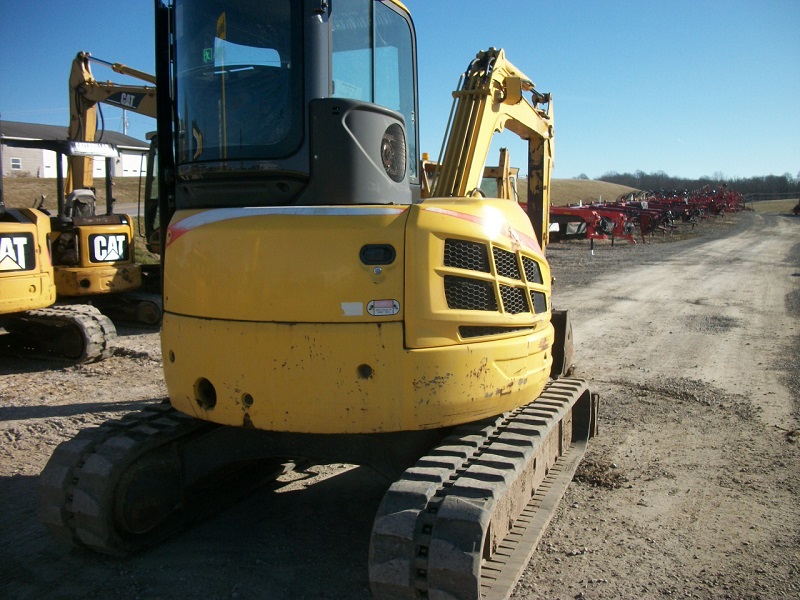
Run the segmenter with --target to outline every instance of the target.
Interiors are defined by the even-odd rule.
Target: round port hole
[[[213,385],[207,378],[201,378],[196,381],[194,388],[196,403],[202,408],[209,411],[215,407],[217,399],[215,387]]]

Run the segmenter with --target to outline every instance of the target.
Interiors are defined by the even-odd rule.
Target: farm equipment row
[[[697,190],[678,192],[650,191],[625,194],[612,203],[585,204],[550,208],[550,237],[552,241],[567,239],[610,239],[613,244],[616,239],[624,239],[636,245],[635,233],[637,228],[643,243],[657,232],[671,232],[688,223],[693,228],[700,220],[745,209],[742,195],[723,186],[719,189],[706,186]]]

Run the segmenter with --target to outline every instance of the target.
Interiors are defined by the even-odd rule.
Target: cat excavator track
[[[374,520],[369,559],[370,580],[375,598],[455,597],[460,598],[503,598],[509,595],[548,523],[586,448],[586,441],[596,433],[597,397],[591,395],[584,380],[565,378],[551,383],[537,400],[502,415],[455,428],[389,488]],[[262,460],[254,470],[254,461],[233,453],[228,463],[208,461],[204,440],[228,428],[192,418],[175,410],[165,401],[82,433],[58,446],[40,478],[39,517],[54,537],[62,542],[110,555],[125,556],[162,541],[284,471],[283,459]]]
[[[120,294],[111,294],[92,298],[93,305],[115,322],[128,323],[148,327],[156,327],[160,325],[163,312],[161,295],[156,293],[139,290]]]
[[[115,503],[108,500],[114,493],[131,463],[157,447],[165,447],[176,438],[188,435],[203,427],[203,423],[191,419],[173,411],[168,404],[156,404],[115,421],[109,421],[96,428],[84,430],[70,440],[58,446],[40,477],[39,518],[55,538],[63,542],[113,555],[122,555],[141,547],[143,526],[141,520],[135,522],[135,511],[115,514]],[[140,515],[148,513],[153,507],[142,494],[136,504]],[[160,470],[156,461],[152,461],[154,479]]]
[[[116,343],[116,330],[111,320],[91,305],[58,305],[9,315],[3,320],[2,325],[8,333],[0,338],[0,344],[5,353],[27,357],[53,359],[77,363],[87,363],[102,360],[114,354]]]
[[[55,539],[67,544],[118,557],[126,556],[156,544],[201,519],[217,513],[267,481],[271,481],[286,470],[282,460],[240,461],[222,465],[207,460],[201,440],[223,427],[187,416],[175,410],[165,401],[147,406],[118,420],[108,421],[97,427],[85,430],[57,447],[40,476],[38,517]]]
[[[595,434],[598,399],[590,393],[583,379],[562,379],[551,383],[537,400],[497,417],[459,427],[392,485],[377,512],[372,533],[370,552],[370,577],[374,598],[505,598],[510,595],[569,482],[585,450],[587,439]]]

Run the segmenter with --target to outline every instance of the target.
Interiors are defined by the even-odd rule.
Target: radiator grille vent
[[[543,285],[543,276],[541,266],[534,258],[485,243],[449,238],[444,241],[443,267],[484,274],[470,276],[467,272],[462,275],[444,274],[444,290],[448,309],[482,311],[511,315],[538,314],[547,313],[548,300],[545,292],[532,290],[531,286]],[[485,324],[458,327],[462,339],[504,334],[532,329],[527,325],[509,327],[493,325],[496,316],[487,315]],[[497,279],[486,277],[493,272]],[[509,279],[520,283],[509,285]]]
[[[501,285],[500,290],[504,309],[507,313],[516,314],[527,312],[531,312],[527,301],[527,295],[525,289]]]
[[[526,278],[528,282],[540,285],[543,285],[543,279],[540,267],[538,263],[529,257],[523,256],[522,259]]]
[[[449,267],[458,268],[486,273],[490,273],[490,268],[487,248],[485,244],[468,241],[453,239],[447,239],[445,242],[444,257],[444,266]]]
[[[534,313],[537,314],[545,313],[547,310],[547,304],[546,295],[541,292],[531,291],[530,294],[534,309]]]
[[[516,254],[494,246],[493,253],[497,274],[501,276],[517,280],[521,280],[521,277],[517,261]]]
[[[497,302],[494,291],[494,286],[492,282],[454,276],[445,276],[444,281],[446,299],[449,308],[454,309],[496,311],[498,310]]]
[[[510,327],[488,326],[461,326],[459,329],[459,333],[463,339],[470,338],[504,334],[522,331],[527,331],[532,328],[526,327]]]

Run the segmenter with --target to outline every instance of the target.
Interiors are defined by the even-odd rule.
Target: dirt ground
[[[701,223],[698,235],[670,243],[637,245],[598,243],[592,256],[586,242],[553,245],[548,252],[556,279],[556,305],[573,310],[578,371],[601,396],[601,430],[515,592],[514,599],[721,598],[800,598],[800,426],[800,217],[746,212]],[[147,552],[123,561],[63,547],[51,539],[36,518],[36,479],[56,445],[81,430],[165,396],[157,332],[120,328],[122,350],[110,360],[87,366],[60,366],[3,358],[0,367],[0,597],[19,599],[50,598],[157,599],[368,598],[367,549],[372,517],[388,484],[366,469],[339,465],[317,468],[318,476],[263,488],[228,511]]]

